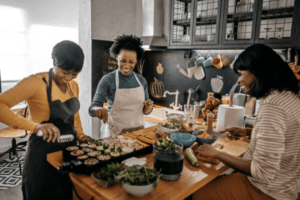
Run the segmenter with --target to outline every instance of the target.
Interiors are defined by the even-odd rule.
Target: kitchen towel
[[[216,132],[222,131],[226,129],[226,128],[235,127],[244,127],[244,117],[245,111],[244,107],[240,106],[234,106],[230,107],[229,105],[225,105],[223,104],[219,106],[217,120],[216,128]]]

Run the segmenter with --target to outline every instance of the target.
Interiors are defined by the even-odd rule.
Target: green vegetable
[[[110,181],[114,180],[114,177],[119,174],[122,170],[123,169],[122,164],[118,163],[113,163],[111,164],[107,164],[107,167],[105,167],[100,170],[94,174],[95,177],[102,180],[106,181]]]
[[[167,123],[163,125],[165,127],[171,129],[179,129],[180,127],[180,125],[179,124],[171,123]]]
[[[185,153],[187,160],[194,166],[199,166],[199,163],[193,152],[191,148],[186,148]]]
[[[122,152],[122,151],[121,147],[118,147],[117,150],[118,152]]]
[[[137,166],[128,167],[122,171],[116,176],[115,177],[115,181],[119,183],[121,185],[125,184],[134,185],[139,185],[139,186],[143,185],[154,184],[155,187],[157,185],[157,181],[160,176],[160,170],[158,173],[155,169],[151,169],[143,166],[139,166],[135,165]]]
[[[181,151],[180,147],[174,145],[176,144],[172,141],[167,139],[159,139],[161,140],[157,141],[154,143],[157,148],[157,150],[174,150],[179,152],[180,151]]]

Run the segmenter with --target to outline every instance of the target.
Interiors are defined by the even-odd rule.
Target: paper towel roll
[[[234,127],[244,127],[244,114],[245,112],[244,107],[235,105],[231,107],[228,105],[223,105],[223,104],[219,106],[217,119],[216,130],[218,132],[223,130],[227,128]]]

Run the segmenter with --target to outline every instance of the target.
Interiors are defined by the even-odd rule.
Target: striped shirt
[[[279,200],[293,200],[297,199],[298,188],[297,181],[300,180],[300,100],[293,93],[284,91],[284,92],[273,91],[269,95],[262,99],[254,127],[252,132],[250,144],[243,158],[246,159],[251,160],[251,173],[252,177],[248,176],[249,181],[263,192],[272,197]]]

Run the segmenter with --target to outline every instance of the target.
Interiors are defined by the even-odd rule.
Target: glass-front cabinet
[[[300,0],[170,0],[170,18],[169,41],[169,48],[230,48],[234,47],[243,48],[255,43],[263,43],[268,44],[273,47],[291,47],[299,46],[300,38],[300,15],[299,11],[300,7]]]
[[[259,43],[292,43],[295,41],[297,30],[297,20],[299,13],[298,8],[299,10],[299,0],[260,0],[263,2],[259,6],[258,20],[257,35],[256,42]]]
[[[177,45],[182,46],[187,45],[191,45],[191,40],[193,28],[192,25],[193,8],[192,3],[195,1],[189,0],[171,0],[171,7],[172,9],[170,11],[171,17],[170,17],[172,22],[170,26],[171,27],[171,31],[169,33],[170,40],[169,44],[172,45]]]
[[[255,32],[256,22],[257,14],[256,16],[257,10],[258,0],[225,0],[225,4],[224,11],[225,15],[223,23],[223,31],[222,38],[223,44],[245,44],[254,43],[255,37]]]
[[[194,25],[195,29],[193,32],[193,44],[198,45],[202,45],[217,44],[219,43],[219,39],[218,34],[220,30],[219,29],[221,9],[221,0],[196,0],[194,6],[195,4],[194,14],[195,12],[194,19]]]

